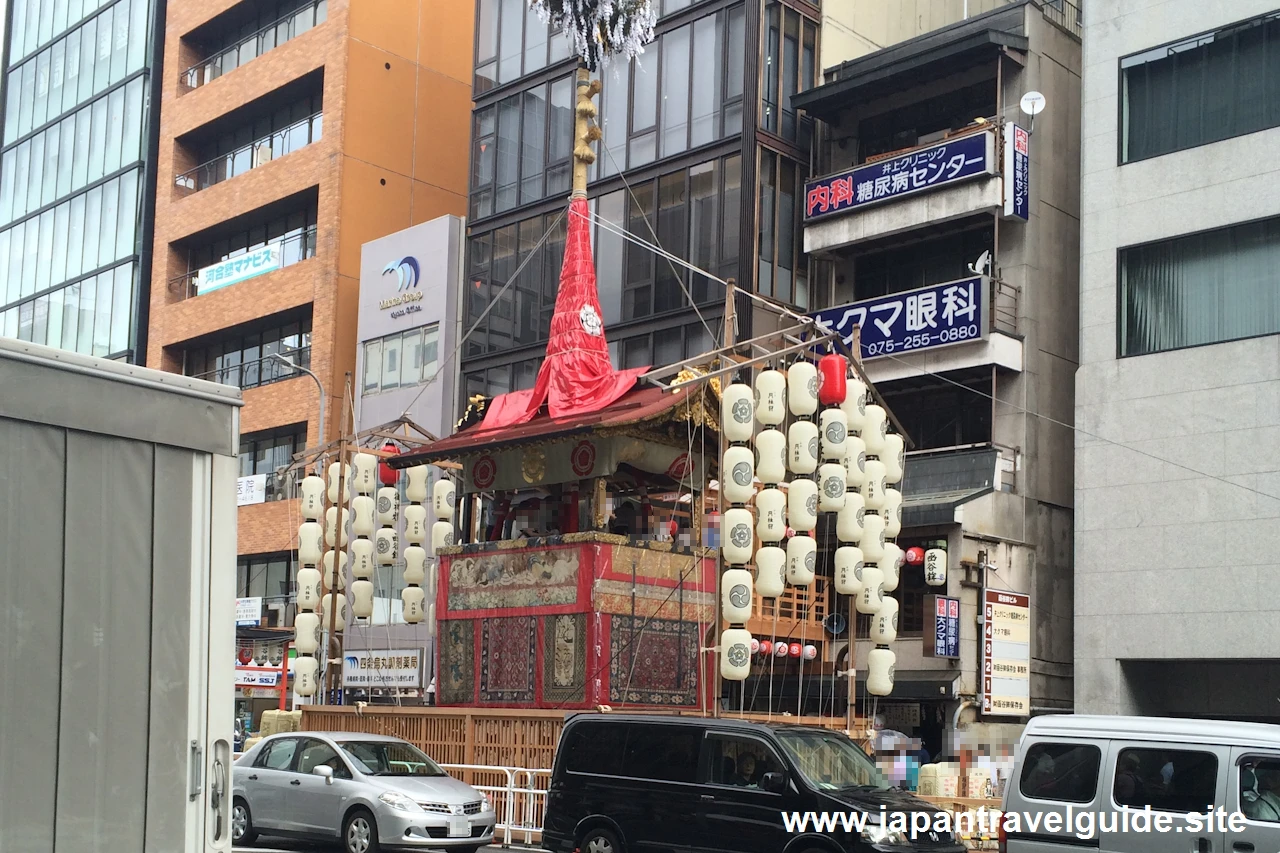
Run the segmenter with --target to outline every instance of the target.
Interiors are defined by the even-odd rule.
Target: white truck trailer
[[[223,853],[230,850],[230,779],[233,741],[234,599],[240,390],[234,388],[0,338],[0,851],[7,853]]]

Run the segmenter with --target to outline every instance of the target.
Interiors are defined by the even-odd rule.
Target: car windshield
[[[890,786],[884,776],[862,750],[843,734],[831,731],[790,729],[777,731],[777,737],[787,754],[807,781],[814,787],[821,790],[844,790],[848,789],[887,790]]]
[[[409,743],[392,741],[343,741],[339,746],[358,771],[366,775],[383,776],[422,776],[439,777],[449,775],[426,755]]]

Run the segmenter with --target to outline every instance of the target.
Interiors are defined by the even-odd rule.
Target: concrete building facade
[[[1242,0],[1229,4],[1100,0],[1089,5],[1084,44],[1080,365],[1076,385],[1076,710],[1088,713],[1134,713],[1280,721],[1274,686],[1280,671],[1280,635],[1275,631],[1280,562],[1270,545],[1280,527],[1280,323],[1275,294],[1280,283],[1280,205],[1274,153],[1280,145],[1280,115],[1274,83],[1280,70],[1280,13],[1274,0]]]

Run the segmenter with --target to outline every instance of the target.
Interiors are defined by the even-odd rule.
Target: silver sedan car
[[[233,771],[232,837],[235,845],[252,844],[258,834],[329,841],[341,839],[345,853],[376,853],[381,849],[435,849],[473,853],[492,841],[495,823],[494,808],[486,795],[452,777],[412,744],[398,738],[354,733],[291,732],[266,737],[236,760]]]

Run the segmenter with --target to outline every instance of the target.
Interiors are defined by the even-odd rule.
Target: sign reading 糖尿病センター
[[[851,347],[854,328],[860,328],[861,357],[865,360],[883,356],[908,354],[922,350],[986,339],[989,331],[989,278],[977,277],[939,284],[915,290],[897,293],[820,311],[811,315],[820,326],[838,332]]]
[[[932,636],[925,634],[922,652],[927,657],[960,658],[959,621],[960,623],[959,599],[940,595],[925,595],[924,600],[925,611],[933,614],[933,627]]]
[[[995,174],[994,133],[981,131],[831,175],[808,181],[805,186],[805,221],[809,222],[826,216],[896,199],[980,176]]]
[[[235,284],[281,268],[281,245],[278,241],[247,253],[203,268],[198,272],[195,280],[197,296],[210,291]]]

